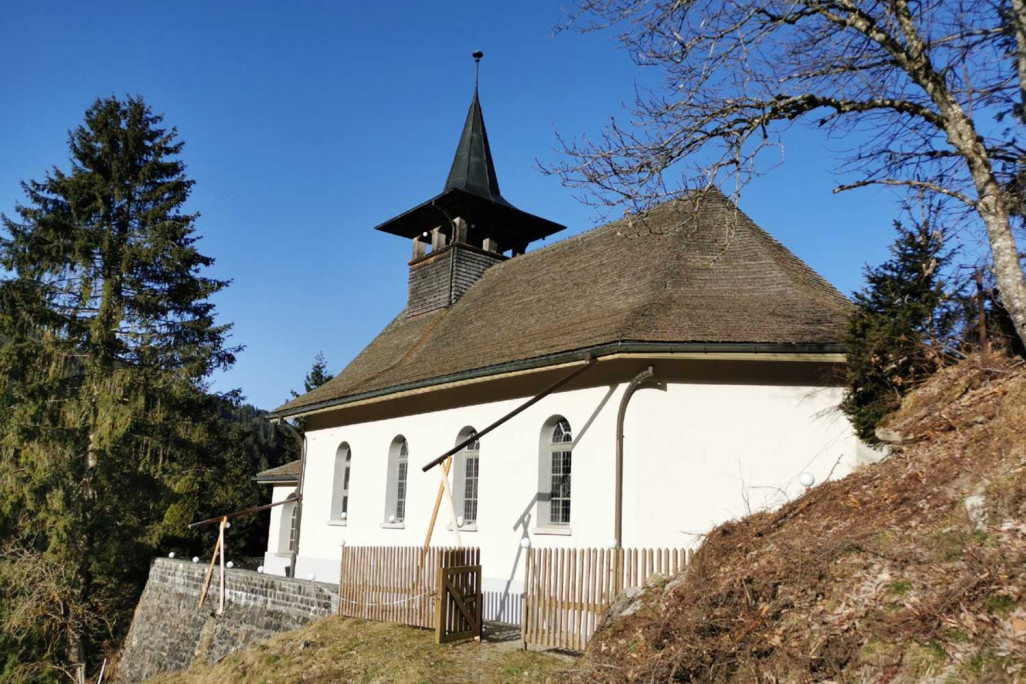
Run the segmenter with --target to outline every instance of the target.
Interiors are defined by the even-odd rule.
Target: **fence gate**
[[[583,651],[604,614],[618,593],[629,587],[642,586],[654,574],[675,574],[685,569],[690,560],[691,552],[685,549],[532,549],[528,551],[525,581],[525,599],[522,620],[522,640],[524,644]]]
[[[344,546],[342,550],[338,596],[339,615],[415,626],[435,630],[439,643],[480,637],[482,608],[480,550],[475,548],[365,547]]]
[[[472,549],[470,554],[465,554],[475,565],[443,565],[439,569],[438,579],[436,640],[439,644],[472,638],[480,641],[482,629],[482,572],[477,549]],[[451,558],[452,563],[459,562],[460,558]]]

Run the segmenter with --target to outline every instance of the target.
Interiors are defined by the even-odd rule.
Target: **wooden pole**
[[[455,506],[451,491],[447,474],[448,469],[443,468],[441,471],[441,483],[449,506],[452,528],[455,536],[456,546],[462,548],[461,538],[459,530],[459,525],[456,513]]]
[[[227,518],[223,518],[219,528],[220,565],[220,599],[219,603],[218,614],[223,614],[225,602],[225,573],[226,569],[225,564],[225,531],[227,523]]]
[[[433,509],[430,519],[424,545],[424,550],[428,549],[433,535],[433,532],[445,489],[446,479],[451,466],[452,459],[451,455],[445,462],[442,467],[443,479],[440,483]]]
[[[218,539],[213,550],[211,560],[206,574],[203,588],[199,600],[198,607],[202,608],[204,604],[206,595],[207,595],[212,578],[214,567],[221,547],[222,537],[219,533]]]

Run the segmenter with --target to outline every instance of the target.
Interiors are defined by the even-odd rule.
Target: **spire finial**
[[[484,55],[483,51],[479,50],[476,50],[471,54],[475,61],[475,91],[478,87],[479,75],[479,67],[480,61]]]

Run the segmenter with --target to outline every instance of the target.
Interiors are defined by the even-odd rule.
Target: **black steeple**
[[[500,204],[512,206],[501,196],[476,85],[474,94],[444,190],[459,189]]]
[[[449,244],[461,243],[500,255],[509,250],[515,255],[525,251],[529,243],[557,232],[566,227],[516,208],[501,195],[485,126],[475,77],[474,93],[449,174],[441,194],[377,226],[377,230],[413,239],[415,257],[426,254],[426,247],[419,243],[430,242],[433,251]],[[477,51],[472,55],[478,64],[483,53]]]

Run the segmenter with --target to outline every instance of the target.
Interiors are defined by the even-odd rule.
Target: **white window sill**
[[[402,522],[380,522],[380,528],[385,529],[404,529],[406,525]]]
[[[327,521],[327,526],[338,526],[342,527],[347,526],[347,520],[334,519]]]
[[[466,532],[478,532],[478,527],[476,523],[470,523],[458,528],[461,533]],[[451,522],[446,525],[446,530],[452,531],[453,527]]]
[[[567,536],[572,536],[572,528],[568,527],[554,526],[548,527],[536,527],[531,529],[531,534],[544,535]]]

